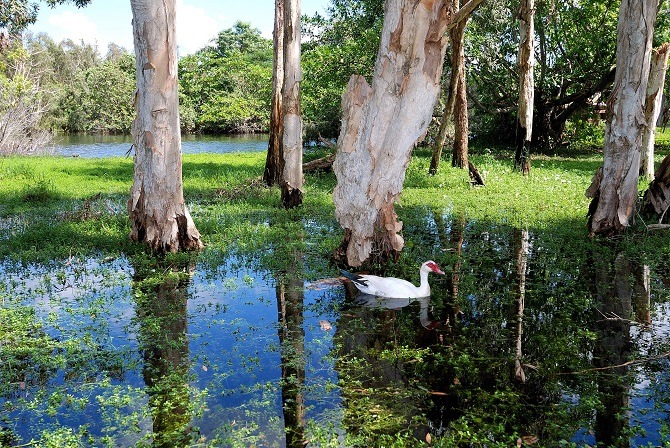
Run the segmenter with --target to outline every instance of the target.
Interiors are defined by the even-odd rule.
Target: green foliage
[[[251,59],[259,58],[259,62],[266,62],[268,57],[272,58],[272,43],[267,39],[263,38],[259,30],[251,27],[249,23],[237,21],[231,28],[221,31],[215,39],[214,44],[214,48],[218,55],[224,58],[237,54],[245,55],[249,55]]]
[[[72,83],[63,89],[57,109],[62,117],[63,123],[59,127],[68,132],[98,132],[129,133],[132,122],[135,113],[133,105],[133,93],[135,89],[135,77],[134,58],[129,54],[125,54],[117,58],[107,60],[78,73]]]
[[[378,49],[383,17],[382,4],[379,0],[353,1],[343,1],[335,0],[328,9],[328,18],[317,16],[304,18],[305,35],[310,38],[304,43],[302,57],[303,81],[301,85],[302,102],[308,139],[314,139],[320,134],[325,137],[334,137],[338,136],[341,114],[341,97],[352,74],[364,75],[370,83]]]
[[[11,34],[16,35],[20,33],[25,27],[35,22],[36,20],[39,7],[37,3],[33,3],[26,0],[5,0],[0,5],[0,29],[4,28],[9,30]]]
[[[21,46],[15,45],[0,54],[0,155],[17,154],[28,154],[42,151],[44,146],[51,139],[49,133],[41,129],[39,125],[45,109],[45,96],[41,90],[38,77],[32,71],[28,52]]]
[[[604,102],[609,95],[613,79],[616,50],[616,36],[618,16],[618,3],[606,0],[587,2],[539,2],[535,14],[536,47],[535,86],[534,146],[544,149],[558,149],[565,138],[572,135],[564,135],[566,121],[579,111],[585,116],[591,113],[591,101]],[[466,31],[466,48],[469,94],[476,99],[471,127],[477,135],[496,142],[513,142],[515,137],[518,90],[516,64],[518,44],[517,2],[496,0],[484,2],[474,15]],[[655,32],[657,36],[667,35],[668,29],[667,18],[659,19]],[[492,115],[491,110],[499,111]]]
[[[269,123],[270,100],[272,88],[272,55],[271,42],[261,36],[259,31],[242,22],[238,22],[231,28],[220,32],[214,46],[205,48],[194,54],[182,58],[179,63],[180,97],[182,116],[187,118],[182,123],[182,129],[219,133],[257,132],[267,130]]]

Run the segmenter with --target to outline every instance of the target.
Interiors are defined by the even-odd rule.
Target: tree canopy
[[[535,17],[536,43],[534,138],[533,146],[554,151],[567,141],[603,133],[592,111],[609,96],[614,73],[618,1],[613,0],[595,0],[591,2],[538,2]],[[220,31],[207,46],[179,60],[180,113],[183,131],[217,133],[262,132],[268,130],[272,79],[272,43],[249,23],[237,22],[231,27]],[[47,35],[27,35],[12,44],[22,46],[27,53],[32,76],[37,78],[41,97],[49,107],[40,122],[41,128],[75,132],[129,132],[134,73],[127,49],[113,45],[103,54],[90,43],[70,41],[55,42]],[[306,140],[339,135],[342,94],[351,75],[355,73],[370,79],[378,48],[383,14],[383,0],[331,0],[325,14],[303,17],[301,104]],[[473,15],[466,30],[465,49],[471,137],[510,144],[515,138],[518,78],[516,60],[518,45],[517,2],[513,0],[490,0],[483,3]],[[0,27],[18,32],[34,20],[40,4],[26,0],[10,0],[0,4]],[[654,45],[670,40],[670,8],[665,1],[658,15]],[[44,4],[70,3],[81,7],[88,2],[48,0]],[[443,82],[445,93],[450,79],[447,61]],[[429,130],[429,137],[438,123],[436,119]],[[434,115],[441,115],[441,102]],[[6,60],[9,49],[0,56]],[[3,68],[6,78],[12,74]]]

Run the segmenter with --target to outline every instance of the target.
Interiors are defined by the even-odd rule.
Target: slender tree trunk
[[[447,101],[443,113],[441,124],[436,139],[432,148],[432,156],[429,171],[429,175],[436,175],[438,170],[442,155],[442,151],[448,137],[449,130],[452,125],[454,110],[454,106],[456,95],[455,90],[457,86],[458,79],[454,70],[451,71],[449,90]]]
[[[515,157],[515,169],[519,170],[526,176],[530,170],[530,149],[532,137],[534,91],[534,41],[535,37],[534,24],[534,15],[535,11],[534,0],[522,0],[519,8],[520,40],[518,55],[519,79],[519,105],[517,127],[517,145]]]
[[[452,166],[459,168],[468,168],[468,138],[469,130],[467,97],[465,68],[464,45],[464,34],[467,23],[467,17],[450,29],[450,35],[452,47],[452,71],[456,72],[457,81],[455,90],[454,115],[454,138],[452,152]],[[457,11],[460,7],[460,0],[455,0],[453,11]]]
[[[405,244],[398,232],[402,229],[402,223],[397,221],[394,204],[401,193],[406,170],[413,148],[425,135],[439,91],[439,83],[447,40],[445,35],[450,16],[448,5],[450,0],[418,3],[410,0],[386,0],[381,41],[371,87],[362,76],[352,75],[342,100],[343,118],[336,159],[333,167],[337,177],[337,184],[334,191],[335,215],[345,231],[345,237],[339,255],[345,256],[349,266],[359,266],[372,255],[381,260],[398,254]]]
[[[450,6],[454,18],[448,28],[450,33],[450,40],[452,49],[451,58],[451,73],[448,100],[444,111],[441,125],[433,148],[429,174],[435,175],[438,169],[450,124],[454,120],[452,155],[452,167],[465,168],[469,166],[468,157],[468,139],[469,131],[464,50],[464,33],[468,18],[482,0],[470,1],[460,9],[460,0],[453,0]]]
[[[517,262],[517,275],[518,279],[517,300],[515,336],[514,378],[521,383],[526,383],[526,375],[522,364],[523,352],[522,348],[523,332],[523,320],[525,309],[526,275],[528,265],[529,245],[529,234],[527,229],[518,230],[514,229],[514,242],[516,246]]]
[[[633,289],[633,306],[635,313],[635,319],[639,324],[649,326],[652,324],[651,311],[651,293],[650,289],[651,285],[651,276],[650,265],[638,263],[633,265],[633,276],[634,280]]]
[[[183,196],[181,143],[177,89],[177,65],[175,23],[175,0],[131,0],[137,80],[137,90],[135,98],[136,117],[131,128],[135,146],[134,167],[134,181],[128,203],[128,207],[131,223],[131,239],[145,243],[153,251],[170,252],[203,248],[200,236],[186,207]]]
[[[617,67],[612,95],[608,102],[608,114],[606,122],[604,156],[601,181],[589,188],[593,200],[590,206],[589,234],[611,235],[620,233],[629,225],[634,213],[636,200],[642,135],[645,125],[644,104],[649,73],[653,30],[659,0],[623,0],[620,7],[617,35]]]
[[[282,107],[283,109],[282,94],[282,89],[284,74],[283,52],[284,34],[284,0],[275,0],[275,12],[273,38],[273,47],[274,51],[273,58],[272,97],[271,101],[270,128],[268,150],[263,178],[264,183],[269,186],[279,185],[281,181],[281,163],[282,158],[281,135],[281,131],[283,124]]]
[[[287,208],[292,208],[302,204],[302,189],[303,183],[302,160],[302,125],[300,99],[300,85],[302,78],[300,60],[301,45],[300,14],[300,0],[287,0],[284,6],[284,78],[282,90],[283,94],[283,120],[282,143],[283,148],[282,185],[282,203]]]
[[[661,111],[663,96],[665,78],[668,67],[668,58],[670,55],[670,42],[664,44],[653,51],[651,59],[650,68],[649,79],[646,92],[646,99],[645,116],[647,124],[642,137],[642,145],[640,169],[640,175],[646,177],[650,182],[654,177],[654,151],[656,123]]]

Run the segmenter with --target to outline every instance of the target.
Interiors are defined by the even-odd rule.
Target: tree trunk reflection
[[[595,297],[597,305],[595,330],[598,334],[593,353],[593,363],[596,368],[607,368],[599,378],[598,385],[602,406],[596,413],[595,436],[598,443],[603,446],[614,447],[629,447],[630,443],[626,435],[629,424],[627,412],[630,399],[629,395],[630,385],[627,379],[628,366],[618,367],[627,361],[633,349],[630,338],[633,290],[631,286],[631,265],[624,253],[618,253],[611,264],[597,263],[595,269]]]
[[[305,439],[304,428],[305,409],[304,396],[305,368],[305,335],[303,327],[303,319],[304,286],[300,268],[302,254],[296,251],[292,256],[292,262],[286,264],[289,268],[287,272],[277,275],[276,293],[278,313],[278,331],[281,350],[282,401],[286,438],[286,448],[292,448],[303,447]]]
[[[516,247],[516,260],[518,283],[518,288],[516,292],[517,301],[515,335],[514,378],[518,381],[525,383],[526,379],[526,375],[521,361],[523,354],[522,348],[523,326],[523,319],[525,306],[526,284],[526,275],[528,262],[529,248],[529,235],[527,229],[520,230],[515,228],[514,233],[514,243]]]
[[[187,446],[191,439],[190,426],[189,363],[189,347],[187,337],[187,290],[194,265],[183,267],[161,262],[153,269],[136,266],[133,278],[133,289],[136,306],[136,317],[139,324],[138,333],[139,346],[144,360],[142,372],[147,389],[153,418],[153,447],[164,447]]]

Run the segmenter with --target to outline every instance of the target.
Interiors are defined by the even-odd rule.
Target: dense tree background
[[[125,49],[112,44],[105,52],[87,43],[68,40],[55,43],[48,35],[24,35],[0,51],[0,77],[5,94],[0,97],[0,112],[4,113],[20,104],[38,106],[39,117],[34,129],[68,132],[95,132],[128,133],[133,116],[132,101],[135,87],[132,55]],[[595,0],[591,2],[539,2],[536,17],[536,42],[534,146],[554,152],[567,142],[586,138],[598,145],[602,130],[594,110],[608,98],[614,73],[618,0]],[[188,132],[219,133],[262,132],[268,130],[272,79],[272,43],[248,23],[238,22],[233,27],[223,30],[203,49],[179,60],[181,130]],[[383,0],[332,0],[324,16],[304,17],[302,105],[306,140],[314,140],[320,135],[333,138],[339,134],[341,96],[351,74],[358,73],[370,78],[378,47],[383,11]],[[465,45],[471,138],[508,144],[515,140],[517,91],[516,54],[518,45],[517,0],[488,0],[476,11],[466,32]],[[34,20],[38,4],[25,0],[11,0],[0,6],[0,29],[17,30]],[[656,26],[655,45],[670,40],[670,6],[663,1]],[[447,91],[449,71],[446,67],[443,84]],[[9,19],[11,13],[17,23],[12,25]],[[441,116],[439,105],[434,116]]]

